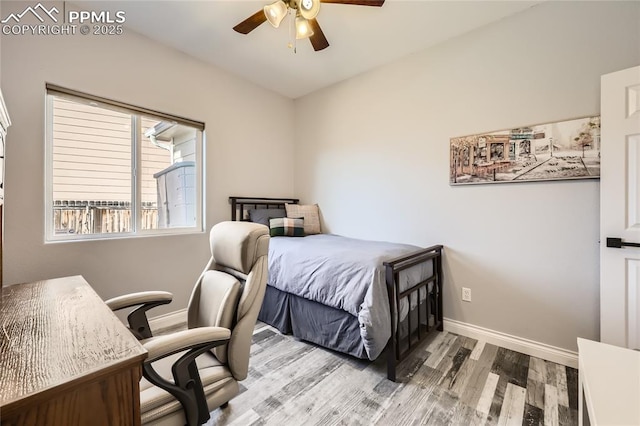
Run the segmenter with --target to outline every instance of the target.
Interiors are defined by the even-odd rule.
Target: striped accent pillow
[[[319,210],[318,204],[309,205],[285,204],[286,214],[288,218],[304,218],[304,229],[305,235],[322,234],[320,223]]]
[[[270,226],[270,237],[280,236],[301,237],[305,237],[304,226],[304,218],[272,218],[269,220]]]

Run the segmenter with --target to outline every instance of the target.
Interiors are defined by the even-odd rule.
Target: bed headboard
[[[297,204],[300,199],[288,198],[271,198],[249,197],[232,197],[234,196],[228,198],[231,205],[231,221],[242,221],[247,220],[247,212],[249,209],[270,208],[280,208],[284,209],[286,203],[291,204]]]

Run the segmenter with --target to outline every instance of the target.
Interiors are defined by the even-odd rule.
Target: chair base
[[[209,407],[216,407],[225,408],[229,406],[229,401],[239,393],[239,386],[237,381],[233,380],[230,380],[215,391],[207,395],[207,400]],[[187,423],[182,408],[178,406],[175,410],[159,418],[155,416],[151,417],[142,413],[142,425],[167,426],[183,426]]]

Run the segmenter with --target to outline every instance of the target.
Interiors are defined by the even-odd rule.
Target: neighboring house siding
[[[104,201],[131,201],[131,119],[129,115],[81,104],[54,97],[53,134],[53,200]]]
[[[169,151],[152,145],[149,139],[144,136],[144,132],[149,128],[154,126],[160,121],[156,119],[142,118],[140,139],[142,142],[141,150],[142,164],[142,203],[151,202],[155,203],[157,200],[157,188],[156,179],[152,176],[156,173],[168,167],[172,164],[171,159],[171,155]]]
[[[127,114],[82,104],[54,97],[53,138],[53,200],[98,201],[127,202],[131,200],[131,117]],[[142,202],[155,204],[157,196],[156,184],[153,174],[169,166],[171,161],[169,152],[153,145],[141,134],[142,178]],[[142,118],[141,133],[156,124],[158,120]]]
[[[189,131],[188,133],[174,140],[175,147],[174,148],[174,162],[191,161],[196,162],[196,131]]]

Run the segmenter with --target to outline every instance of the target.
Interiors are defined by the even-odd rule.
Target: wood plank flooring
[[[306,343],[280,333],[268,325],[257,323],[251,349],[249,377],[240,384],[241,393],[232,400],[227,408],[214,410],[207,425],[277,425],[448,425],[577,425],[577,370],[472,339],[446,332],[438,333],[419,347],[398,367],[398,384],[387,380],[384,359],[371,362],[360,360]]]

